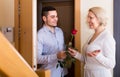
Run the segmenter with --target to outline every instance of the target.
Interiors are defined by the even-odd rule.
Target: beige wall
[[[0,26],[14,26],[14,0],[0,0]]]
[[[107,26],[113,34],[113,0],[81,0],[80,4],[81,3],[80,9],[81,11],[81,16],[80,14],[81,18],[81,49],[87,40],[89,36],[90,36],[93,31],[89,29],[87,24],[86,23],[86,19],[88,11],[88,9],[94,6],[98,6],[102,7],[106,10],[108,18],[108,26]],[[83,77],[83,71],[82,72],[82,76],[80,77]],[[81,70],[83,70],[83,69],[82,67]]]

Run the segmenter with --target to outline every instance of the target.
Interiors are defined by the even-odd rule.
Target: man
[[[41,69],[50,69],[51,71],[51,77],[61,77],[61,74],[63,77],[63,73],[64,73],[62,68],[60,67],[56,68],[57,63],[58,59],[62,59],[66,58],[66,55],[64,50],[63,52],[64,48],[64,38],[63,33],[61,29],[57,27],[58,18],[57,16],[57,12],[55,8],[50,6],[46,6],[48,7],[44,7],[42,10],[42,12],[43,26],[38,32],[38,48],[37,63],[40,64],[41,64],[40,70]]]

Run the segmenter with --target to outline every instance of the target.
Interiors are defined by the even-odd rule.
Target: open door
[[[36,26],[37,21],[35,20],[37,20],[36,16],[37,8],[36,10],[37,3],[36,5],[37,1],[38,0],[15,0],[15,46],[16,48],[19,52],[29,64],[31,67],[36,68],[36,63],[35,65],[36,61],[35,57],[36,53],[36,36],[37,32],[36,28],[37,24]]]

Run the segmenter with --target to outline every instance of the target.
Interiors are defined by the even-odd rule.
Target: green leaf
[[[62,61],[58,60],[58,64],[59,63]]]
[[[58,68],[59,64],[57,64],[56,68]]]
[[[60,67],[63,68],[64,66],[64,65],[61,61],[60,63]]]

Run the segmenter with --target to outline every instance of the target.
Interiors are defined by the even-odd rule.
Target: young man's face
[[[57,25],[58,20],[57,13],[56,11],[49,11],[47,16],[43,16],[43,19],[46,25],[52,27],[58,26]]]

